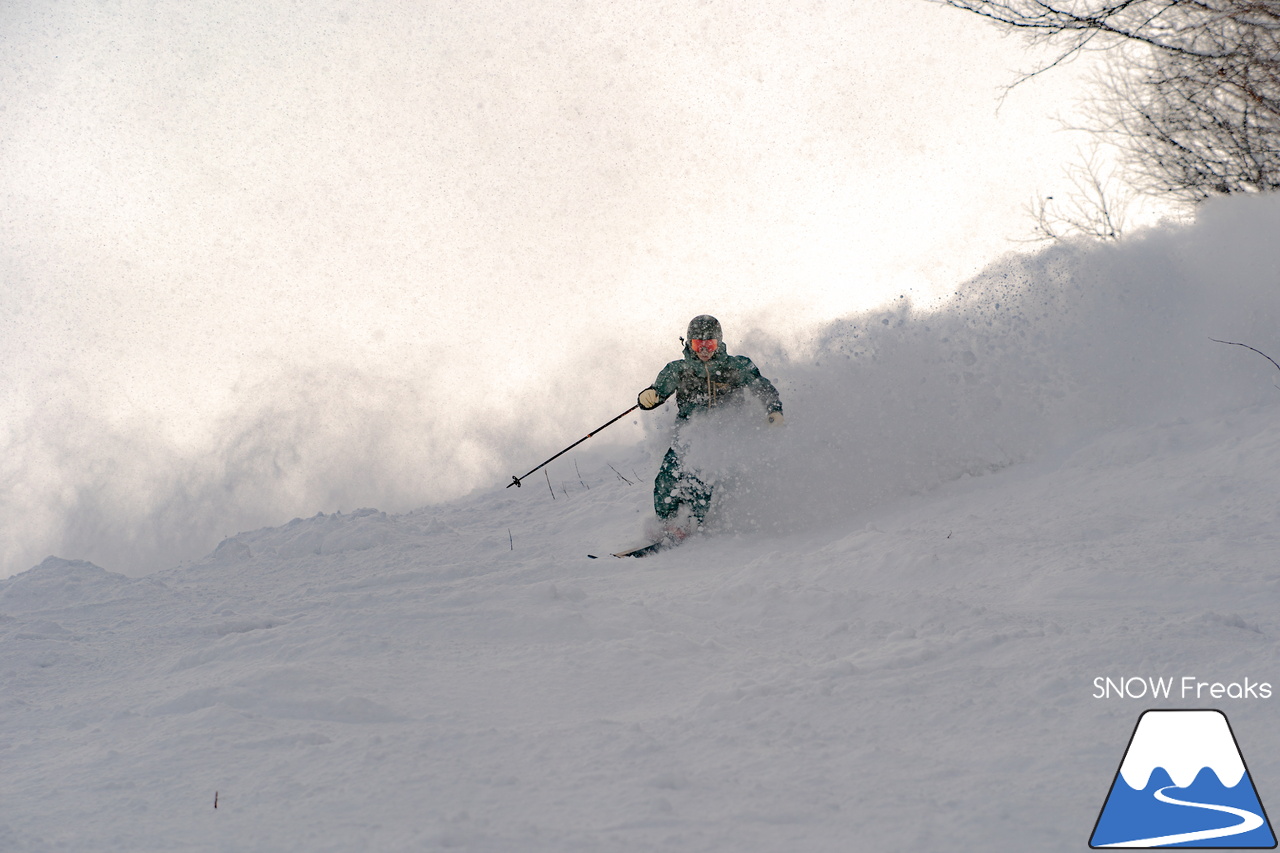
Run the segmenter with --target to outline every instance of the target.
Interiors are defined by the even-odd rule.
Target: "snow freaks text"
[[[1193,676],[1173,677],[1130,676],[1114,678],[1108,677],[1098,677],[1093,680],[1094,691],[1092,695],[1094,699],[1196,699],[1269,699],[1273,695],[1271,682],[1259,682],[1246,677],[1239,681],[1225,682],[1201,680]]]

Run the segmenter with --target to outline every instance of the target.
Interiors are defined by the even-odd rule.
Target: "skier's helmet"
[[[713,316],[704,314],[693,318],[688,325],[687,341],[713,339],[717,341],[722,340],[722,331],[720,322]]]

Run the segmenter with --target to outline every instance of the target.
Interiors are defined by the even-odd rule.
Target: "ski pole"
[[[639,408],[637,404],[596,429],[529,471],[524,475],[520,477],[513,476],[512,482],[506,485],[507,489],[512,486],[521,487],[521,481],[542,468],[562,455],[627,415]]]

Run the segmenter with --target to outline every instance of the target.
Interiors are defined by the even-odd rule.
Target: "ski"
[[[660,540],[659,542],[653,543],[648,543],[625,550],[611,553],[610,556],[621,558],[626,557],[641,557],[650,555],[659,551],[671,544],[666,540]],[[598,556],[594,554],[587,554],[588,558],[594,559],[598,559]]]
[[[631,549],[613,553],[612,556],[621,558],[624,557],[644,557],[655,553],[674,544],[666,539],[657,542],[644,545]]]
[[[619,558],[630,557],[645,557],[676,546],[680,544],[682,540],[675,540],[665,537],[656,542],[643,544],[629,549],[611,553],[611,556]],[[598,555],[588,554],[587,556],[592,559],[598,559]]]

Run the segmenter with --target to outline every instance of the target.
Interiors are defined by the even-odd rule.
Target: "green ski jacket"
[[[686,342],[683,358],[669,363],[662,369],[652,386],[660,398],[659,406],[674,393],[677,400],[677,419],[686,419],[696,410],[712,408],[741,398],[745,389],[750,390],[765,406],[768,412],[782,412],[779,393],[773,384],[761,374],[749,357],[728,355],[722,342],[715,354],[705,363],[698,359]]]

